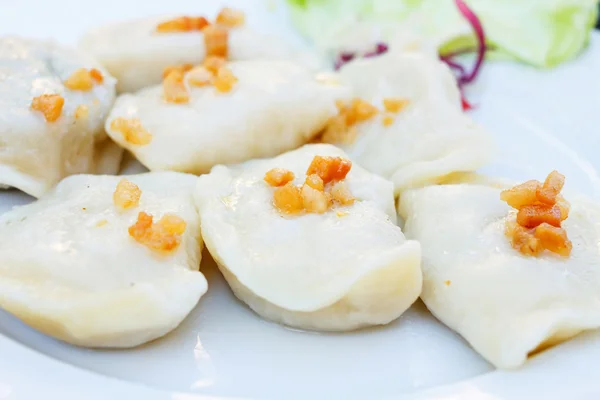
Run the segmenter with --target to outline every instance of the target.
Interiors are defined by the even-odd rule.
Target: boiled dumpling
[[[150,87],[133,94],[124,94],[119,97],[106,123],[107,132],[118,143],[133,153],[139,161],[151,170],[170,170],[200,174],[208,172],[213,165],[235,163],[254,158],[274,156],[302,145],[314,138],[336,112],[335,100],[349,97],[349,90],[327,76],[317,75],[300,66],[284,61],[240,61],[231,63],[226,67],[231,79],[230,90],[224,92],[213,85],[196,86],[189,83],[195,71],[186,73],[184,90],[190,98],[182,103],[164,101],[165,87],[161,86]],[[131,130],[142,131],[141,135],[131,135]],[[123,128],[123,124],[129,124],[132,129]]]
[[[81,40],[80,47],[91,53],[118,79],[117,88],[118,92],[133,92],[145,87],[160,83],[164,68],[172,65],[191,64],[195,65],[201,63],[207,55],[204,32],[197,29],[187,31],[157,32],[159,24],[185,17],[162,16],[115,23],[91,30]],[[292,47],[274,35],[261,33],[244,24],[229,29],[226,43],[228,60],[253,60],[258,59],[281,60],[291,60],[302,64],[312,69],[318,69],[321,63],[318,56]]]
[[[342,82],[353,87],[355,96],[373,107],[373,112],[342,135],[324,135],[323,140],[336,144],[346,151],[351,157],[368,170],[392,180],[397,194],[403,189],[437,182],[446,175],[458,171],[472,171],[486,163],[490,159],[492,146],[489,135],[461,111],[460,94],[450,70],[441,62],[427,54],[418,52],[390,52],[379,57],[357,60],[345,65],[340,72]]]
[[[236,296],[265,318],[297,328],[333,331],[349,330],[372,325],[386,324],[400,316],[419,296],[421,289],[420,248],[417,242],[407,241],[395,221],[392,184],[354,164],[343,181],[342,193],[351,194],[355,200],[331,204],[316,212],[285,214],[273,202],[277,190],[299,190],[296,185],[305,182],[307,168],[317,156],[339,160],[347,157],[342,151],[330,145],[307,145],[269,160],[255,160],[234,167],[216,166],[209,175],[201,176],[197,185],[196,198],[201,217],[202,232],[206,245]],[[265,174],[275,168],[288,170],[282,175],[275,170],[275,181],[293,173],[296,177],[284,186],[276,188],[267,183]],[[303,185],[302,193],[317,195],[315,199],[303,197],[304,207],[319,207],[318,197],[326,195]],[[334,200],[338,198],[340,187],[335,183],[332,189]]]
[[[199,270],[202,245],[198,215],[192,200],[192,193],[196,178],[190,175],[166,172],[121,177],[81,175],[66,178],[53,191],[34,203],[14,209],[0,218],[0,306],[41,332],[76,345],[95,347],[129,347],[141,344],[165,335],[176,327],[194,307],[207,288],[207,282]]]
[[[78,52],[49,42],[12,37],[2,37],[0,41],[0,154],[0,186],[13,186],[37,198],[50,189],[65,176],[80,173],[114,173],[118,171],[122,150],[107,138],[103,128],[104,122],[115,96],[115,80],[93,60]]]
[[[600,327],[600,206],[585,200],[571,198],[571,211],[562,225],[572,242],[571,256],[563,257],[546,250],[538,256],[525,256],[513,248],[505,233],[506,220],[514,217],[514,211],[500,199],[500,188],[483,185],[460,184],[456,185],[435,186],[407,191],[400,198],[399,213],[406,221],[404,229],[408,238],[420,241],[423,253],[423,274],[424,280],[422,298],[429,309],[438,319],[463,336],[483,357],[499,368],[512,368],[523,364],[529,354],[565,340],[584,330]]]

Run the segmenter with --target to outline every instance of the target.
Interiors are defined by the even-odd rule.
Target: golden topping
[[[105,219],[101,219],[103,220],[99,220],[96,224],[96,227],[101,227],[107,224],[109,222]]]
[[[346,211],[337,211],[336,214],[339,218],[344,217],[350,214]]]
[[[374,117],[379,111],[377,108],[368,102],[358,98],[354,98],[348,106],[341,100],[336,101],[336,105],[338,109],[338,115],[331,118],[328,122],[324,130],[321,140],[327,143],[351,143],[354,139],[356,135],[356,131],[354,125],[368,120]]]
[[[213,75],[204,67],[195,67],[188,72],[186,76],[187,80],[190,85],[200,87],[209,85],[213,79]]]
[[[500,197],[504,201],[513,208],[519,209],[526,205],[533,204],[537,201],[537,190],[542,184],[536,180],[531,180],[512,188],[502,191]]]
[[[281,213],[292,214],[303,212],[312,213],[323,213],[327,211],[334,201],[342,205],[352,205],[355,200],[344,180],[351,167],[351,162],[340,157],[333,157],[315,156],[308,169],[304,184],[300,187],[293,185],[294,176],[292,172],[276,168],[268,171],[264,180],[272,186],[282,186],[274,191],[274,205]]]
[[[336,201],[343,205],[351,205],[354,203],[355,199],[350,190],[346,182],[344,181],[338,181],[332,186],[331,191],[332,198]]]
[[[444,280],[444,283],[446,286],[450,286],[451,285],[451,281],[450,280],[446,280],[445,282]]]
[[[568,256],[572,249],[572,243],[568,238],[565,229],[555,227],[545,223],[541,223],[535,230],[535,236],[540,242],[542,247],[563,256]]]
[[[151,249],[164,252],[174,251],[181,242],[181,237],[186,228],[186,222],[178,216],[171,214],[164,215],[157,223],[153,223],[153,217],[145,212],[139,212],[137,220],[135,224],[129,227],[128,232],[135,240]]]
[[[96,69],[88,70],[84,68],[80,68],[71,74],[64,83],[64,84],[68,89],[82,91],[88,91],[92,89],[95,84],[99,84],[103,82],[103,77],[101,73]]]
[[[239,10],[235,10],[230,8],[224,7],[219,13],[216,18],[216,23],[222,25],[229,27],[234,27],[243,25],[245,21],[245,16],[243,12]]]
[[[57,120],[61,115],[64,104],[64,98],[57,94],[45,94],[33,98],[31,105],[31,109],[33,110],[42,112],[47,122],[53,122]]]
[[[209,25],[203,30],[205,43],[206,51],[207,56],[216,56],[224,58],[227,58],[228,52],[228,31],[221,27],[214,25]]]
[[[102,84],[104,80],[104,78],[100,70],[96,69],[97,68],[93,68],[89,71],[92,79],[98,84]]]
[[[384,98],[383,103],[385,111],[393,113],[398,113],[402,111],[409,103],[409,100],[400,98]]]
[[[78,119],[87,119],[89,115],[89,107],[86,105],[78,105],[75,111],[75,118]]]
[[[549,205],[553,205],[557,202],[557,197],[562,189],[564,185],[565,180],[565,176],[556,171],[552,171],[548,176],[542,186],[537,188],[536,194],[538,201]]]
[[[221,67],[225,66],[226,63],[226,59],[222,57],[216,56],[209,56],[204,60],[203,65],[211,74],[216,75],[218,71]]]
[[[510,238],[512,246],[524,255],[535,256],[547,250],[563,256],[568,256],[572,250],[572,245],[568,238],[565,230],[561,227],[562,221],[568,218],[570,205],[560,194],[565,180],[564,176],[554,170],[548,176],[543,184],[535,180],[531,180],[507,190],[501,192],[501,199],[518,210],[516,221],[508,221],[506,227],[506,234]]]
[[[388,127],[392,125],[394,121],[394,117],[387,115],[385,116],[384,116],[382,120],[382,124],[386,127]]]
[[[233,74],[227,67],[221,67],[218,71],[213,83],[218,92],[229,92],[233,86],[238,80]]]
[[[207,19],[203,17],[196,17],[182,16],[177,18],[160,23],[156,28],[157,32],[165,33],[172,32],[178,32],[201,31],[206,27],[210,25]]]
[[[317,174],[323,181],[326,184],[334,180],[343,180],[352,167],[352,161],[339,157],[319,156],[315,156],[312,161],[306,173],[308,175]]]
[[[318,213],[320,214],[326,212],[329,206],[331,195],[322,191],[316,189],[312,187],[307,184],[303,184],[301,191],[303,206],[305,211],[309,213]]]
[[[265,175],[264,179],[269,185],[277,187],[282,186],[293,180],[295,176],[291,171],[284,169],[279,168],[275,168],[268,171]]]
[[[324,183],[322,179],[316,174],[310,174],[312,175],[307,175],[305,182],[305,184],[315,189],[320,191],[324,191]]]
[[[184,75],[182,71],[178,70],[172,70],[169,74],[163,81],[163,96],[166,101],[172,103],[185,103],[189,102],[189,94],[187,89],[184,83]]]
[[[276,189],[274,193],[274,204],[277,209],[284,213],[289,214],[294,214],[302,211],[304,207],[303,206],[303,199],[300,192],[300,189],[292,183],[288,182],[287,184],[283,186]]]
[[[141,121],[137,118],[127,119],[120,117],[113,120],[110,125],[111,129],[122,133],[126,142],[136,145],[146,145],[150,143],[152,139],[152,135],[141,125]]]
[[[173,65],[165,67],[163,70],[162,78],[165,79],[171,72],[176,71],[177,71],[183,74],[189,71],[193,68],[193,64],[183,64],[181,65]]]
[[[560,227],[561,223],[561,213],[560,208],[556,205],[550,206],[539,204],[525,205],[517,212],[517,223],[526,228],[533,228],[543,223],[547,223],[556,227]]]
[[[141,189],[136,185],[127,179],[123,178],[119,182],[113,195],[113,202],[117,208],[123,210],[131,208],[138,206],[141,195]]]

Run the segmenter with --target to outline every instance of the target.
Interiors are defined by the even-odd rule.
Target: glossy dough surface
[[[357,137],[348,143],[339,144],[351,157],[370,171],[388,178],[394,183],[396,194],[405,188],[421,186],[437,182],[446,175],[458,171],[473,171],[489,161],[492,151],[491,137],[462,111],[459,91],[455,80],[447,66],[428,54],[416,52],[400,52],[390,52],[382,56],[353,61],[342,68],[340,72],[342,82],[353,87],[355,95],[382,109],[383,98],[399,98],[408,100],[409,104],[394,117],[392,125],[385,127],[380,116],[357,125]]]
[[[107,132],[118,143],[133,153],[137,159],[151,170],[172,170],[199,174],[209,172],[212,165],[242,162],[253,158],[270,157],[301,146],[314,137],[337,111],[335,100],[349,97],[349,90],[330,78],[315,74],[300,66],[285,61],[241,61],[230,63],[229,67],[238,80],[230,92],[220,93],[213,86],[189,87],[190,97],[189,103],[182,104],[168,103],[163,100],[163,86],[150,87],[135,94],[124,94],[119,97],[106,123]],[[126,142],[122,133],[111,129],[111,122],[118,117],[139,119],[142,125],[152,136],[152,141],[146,145],[134,145]]]
[[[174,17],[172,16],[162,16],[115,23],[91,30],[81,40],[80,47],[96,57],[118,80],[117,87],[118,92],[133,92],[148,86],[160,83],[164,68],[172,65],[191,64],[196,65],[201,63],[206,56],[206,51],[203,33],[198,31],[165,33],[156,32],[157,25]],[[318,57],[313,54],[294,49],[287,43],[272,35],[263,34],[245,25],[229,30],[228,53],[229,60],[291,60],[302,64],[311,69],[316,69],[321,65]]]
[[[585,200],[567,197],[572,206],[569,218],[562,223],[574,245],[570,258],[562,258],[547,251],[539,258],[523,256],[512,248],[504,233],[505,220],[511,208],[500,200],[500,188],[476,185],[447,185],[407,191],[400,199],[399,212],[406,221],[404,229],[407,237],[421,241],[423,256],[423,272],[424,280],[422,298],[429,309],[438,319],[460,334],[485,358],[498,368],[514,368],[524,363],[529,353],[563,341],[582,331],[600,326],[600,227],[600,207]]]
[[[142,190],[139,206],[119,212],[113,203],[113,193],[121,177],[80,175],[66,178],[51,193],[34,203],[14,209],[0,217],[0,306],[33,327],[49,335],[73,344],[92,347],[129,347],[138,345],[162,336],[174,329],[187,315],[207,289],[206,279],[199,271],[202,245],[198,215],[191,198],[196,177],[174,173],[160,173],[127,176]],[[157,219],[166,213],[174,213],[187,223],[180,246],[172,253],[160,254],[142,245],[129,236],[128,227],[134,224],[140,211],[145,211]]]
[[[13,186],[37,198],[48,191],[63,177],[79,173],[100,173],[113,174],[118,172],[122,151],[105,134],[103,124],[115,97],[115,80],[93,60],[79,52],[48,42],[12,37],[2,37],[0,44],[0,185]],[[89,91],[76,91],[67,89],[63,83],[78,68],[97,68],[103,73],[104,82],[96,85]],[[53,122],[47,122],[42,113],[31,109],[32,98],[44,94],[60,94],[65,100],[60,118]],[[75,111],[80,104],[88,107],[87,117],[75,118]]]
[[[264,174],[272,168],[285,168],[294,172],[296,184],[303,184],[306,170],[315,155],[347,156],[340,150],[330,145],[307,145],[299,149],[268,160],[256,160],[230,168],[217,165],[210,174],[199,177],[196,196],[201,216],[203,237],[207,246],[236,295],[261,316],[287,325],[308,329],[340,331],[388,323],[402,314],[417,298],[421,289],[420,248],[417,242],[407,241],[395,221],[392,184],[354,164],[345,180],[357,201],[351,206],[337,206],[323,214],[311,214],[283,217],[272,203],[274,189],[263,181]]]

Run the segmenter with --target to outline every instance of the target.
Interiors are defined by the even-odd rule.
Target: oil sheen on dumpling
[[[87,33],[80,42],[80,47],[93,55],[118,79],[117,88],[119,93],[136,91],[142,88],[160,83],[163,71],[168,66],[184,64],[198,65],[206,58],[206,51],[203,32],[199,31],[163,33],[156,32],[157,25],[174,17],[172,16],[162,16],[114,23],[94,29]],[[294,48],[277,37],[256,31],[248,26],[244,25],[229,29],[228,48],[228,58],[233,61],[266,59],[273,60],[292,60],[312,69],[319,69],[320,61],[317,56]]]
[[[165,335],[176,327],[194,307],[207,288],[205,277],[198,271],[202,245],[198,215],[192,200],[192,193],[196,178],[190,175],[167,172],[126,176],[142,190],[138,205],[122,211],[118,210],[113,202],[113,194],[121,177],[81,175],[66,178],[53,191],[34,203],[16,208],[0,218],[0,306],[41,332],[76,345],[94,347],[129,347],[138,345]],[[152,215],[156,221],[166,214],[173,214],[186,222],[179,246],[170,252],[158,252],[136,241],[128,234],[128,228],[136,222],[140,211]]]
[[[0,127],[0,185],[12,186],[38,197],[50,189],[65,176],[80,173],[117,173],[122,152],[104,133],[104,121],[115,98],[115,80],[93,60],[78,52],[50,42],[3,36],[0,40]],[[104,80],[100,83],[96,82],[92,89],[84,91],[68,89],[63,83],[79,68],[97,68],[101,73]],[[44,94],[59,95],[65,100],[60,115],[55,121],[48,121],[43,113],[31,108],[33,99]]]
[[[133,153],[139,161],[151,170],[171,170],[198,174],[209,172],[213,165],[236,163],[254,158],[271,157],[305,144],[317,134],[337,111],[335,100],[349,97],[349,90],[329,78],[314,74],[301,66],[285,61],[237,61],[227,65],[237,79],[230,92],[222,93],[211,85],[201,87],[188,86],[190,97],[189,102],[182,104],[166,102],[163,98],[163,86],[156,86],[144,89],[134,94],[124,94],[119,97],[106,123],[107,132],[118,143]],[[151,136],[151,142],[141,145],[130,143],[121,132],[110,128],[116,118],[137,119]]]
[[[421,297],[431,312],[441,321],[460,334],[485,358],[498,368],[514,368],[524,363],[530,353],[566,340],[582,331],[600,327],[600,207],[588,201],[571,198],[571,211],[563,226],[573,244],[572,254],[566,259],[546,251],[539,257],[526,257],[513,248],[504,233],[506,219],[511,208],[499,198],[501,189],[487,186],[462,184],[458,185],[436,186],[406,191],[400,199],[399,212],[406,221],[404,229],[408,237],[420,241],[423,253],[423,292]]]
[[[217,165],[209,175],[200,176],[196,192],[196,198],[201,216],[202,232],[206,244],[236,296],[265,318],[287,325],[304,329],[338,331],[349,330],[371,325],[386,324],[400,316],[419,296],[421,289],[420,248],[417,242],[407,241],[395,221],[392,186],[390,182],[367,172],[355,164],[345,179],[357,201],[352,206],[336,207],[322,214],[308,214],[283,217],[273,204],[273,189],[262,179],[271,168],[286,168],[296,175],[295,184],[303,184],[306,170],[315,155],[347,157],[341,150],[329,145],[307,145],[299,149],[268,160],[256,160],[231,168]]]
[[[340,73],[343,82],[353,87],[355,96],[370,102],[381,110],[383,98],[397,98],[409,101],[408,105],[398,113],[393,115],[393,124],[384,127],[381,114],[356,126],[356,138],[337,144],[366,169],[392,180],[396,193],[408,187],[416,187],[437,182],[444,176],[457,171],[473,171],[487,162],[491,155],[492,144],[489,135],[480,127],[464,114],[461,108],[460,94],[450,70],[443,63],[427,54],[416,52],[391,52],[382,56],[354,61],[343,67]]]

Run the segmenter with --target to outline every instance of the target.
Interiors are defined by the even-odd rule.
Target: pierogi
[[[392,184],[354,164],[344,180],[354,199],[346,205],[338,204],[318,213],[283,214],[274,204],[274,188],[263,179],[268,171],[284,167],[289,177],[296,177],[284,187],[304,182],[308,165],[318,156],[347,158],[343,151],[331,145],[315,143],[267,160],[255,160],[233,167],[215,166],[210,174],[199,177],[195,195],[201,218],[202,232],[206,245],[236,296],[264,318],[294,327],[313,330],[342,331],[389,323],[401,315],[418,297],[421,290],[420,247],[417,242],[406,240],[396,222]]]
[[[115,80],[94,60],[79,52],[50,42],[14,37],[2,37],[0,41],[0,158],[0,187],[15,187],[35,197],[41,196],[65,176],[81,173],[117,173],[123,151],[107,137],[104,131],[104,121],[115,98]]]
[[[199,270],[202,246],[199,218],[191,196],[196,178],[190,175],[166,172],[119,177],[109,176],[78,175],[64,179],[53,191],[34,203],[16,208],[0,217],[0,306],[39,331],[74,345],[94,347],[132,347],[163,336],[178,326],[207,290],[207,282]]]
[[[157,25],[174,17],[172,16],[162,16],[114,23],[91,30],[80,40],[80,47],[96,57],[112,75],[118,79],[117,88],[118,93],[131,92],[160,83],[163,71],[167,67],[174,65],[189,64],[196,65],[201,63],[207,55],[204,33],[198,30],[183,32],[157,32]],[[288,60],[299,63],[311,69],[321,68],[321,61],[317,55],[300,49],[295,49],[274,35],[259,32],[248,26],[242,25],[229,30],[227,43],[228,49],[228,59],[233,61],[246,60]]]
[[[354,88],[354,95],[378,108],[379,112],[371,118],[357,124],[344,136],[335,140],[323,140],[340,146],[353,159],[368,170],[389,179],[394,183],[396,194],[406,188],[417,187],[437,182],[450,173],[461,171],[472,171],[480,167],[490,159],[492,151],[490,135],[462,112],[460,96],[455,79],[445,64],[425,53],[392,51],[381,56],[353,61],[342,67],[340,74],[342,82]],[[401,103],[393,112],[385,111],[383,105],[391,99]]]
[[[184,83],[190,100],[182,104],[164,101],[164,86],[156,86],[144,89],[134,94],[120,95],[106,122],[106,130],[115,141],[133,153],[139,161],[151,170],[171,170],[199,174],[209,172],[213,165],[237,163],[254,158],[270,157],[298,147],[313,139],[336,112],[336,100],[349,97],[350,91],[328,76],[317,75],[302,67],[286,61],[239,61],[228,64],[227,68],[233,75],[235,82],[229,92],[222,92],[212,85],[194,86],[189,83],[191,71],[186,73]],[[135,121],[146,133],[147,141],[142,144],[131,140],[114,126],[116,120]]]
[[[406,191],[399,200],[399,213],[405,220],[404,229],[408,238],[421,241],[423,255],[423,291],[421,297],[428,308],[438,319],[460,334],[486,359],[499,368],[514,368],[524,363],[530,354],[566,340],[585,330],[600,327],[600,206],[584,199],[567,197],[571,204],[570,213],[562,225],[572,243],[571,255],[565,257],[546,251],[536,256],[527,256],[514,249],[505,233],[507,219],[515,219],[515,211],[500,199],[501,188],[482,185],[460,184],[436,186]]]

